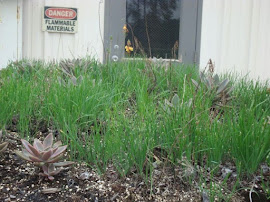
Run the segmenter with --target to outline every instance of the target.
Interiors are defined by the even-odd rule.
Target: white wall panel
[[[200,62],[201,68],[204,68],[210,57],[215,63],[217,72],[224,72],[235,71],[243,75],[249,75],[249,77],[255,79],[259,78],[262,80],[270,79],[270,25],[270,0],[203,0],[202,28],[201,39]]]
[[[44,59],[47,61],[56,59],[57,60],[61,59],[74,58],[89,56],[94,57],[102,62],[103,56],[103,49],[102,42],[104,30],[104,2],[100,0],[31,0],[24,0],[23,38],[23,55],[25,58],[38,59]],[[69,7],[78,8],[78,32],[74,34],[62,33],[50,33],[42,31],[42,15],[44,6]]]
[[[0,69],[6,67],[6,66],[9,62],[10,61],[16,60],[21,58],[22,52],[22,18],[21,14],[22,8],[22,0],[1,0],[0,3]]]

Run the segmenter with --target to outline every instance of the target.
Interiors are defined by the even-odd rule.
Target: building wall
[[[93,57],[101,61],[103,60],[103,47],[102,43],[104,30],[104,0],[30,0],[24,0],[23,27],[23,58],[40,59],[44,59],[47,61],[57,59],[57,60],[61,59],[74,58],[89,56]],[[42,14],[44,6],[48,6],[71,7],[78,8],[78,32],[74,34],[60,33],[51,33],[42,31]]]
[[[217,72],[235,71],[244,75],[248,74],[250,78],[257,79],[258,77],[262,80],[270,79],[270,28],[269,24],[270,16],[270,0],[225,0],[221,1],[213,0],[203,0],[202,27],[200,57],[200,65],[203,69],[210,57],[215,63]]]
[[[0,69],[5,67],[9,62],[9,61],[16,60],[22,56],[22,9],[23,3],[22,5],[22,0],[1,0],[0,3]]]

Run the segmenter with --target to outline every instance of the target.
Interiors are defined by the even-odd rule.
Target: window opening
[[[126,57],[148,57],[167,58],[178,59],[179,35],[180,13],[180,0],[127,0],[126,7],[126,25],[122,28],[125,33],[125,49]]]

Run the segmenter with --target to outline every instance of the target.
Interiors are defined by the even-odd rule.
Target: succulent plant
[[[42,143],[39,139],[34,139],[34,142],[32,146],[28,141],[27,141],[23,139],[21,141],[25,149],[22,149],[22,152],[16,150],[15,153],[21,158],[28,161],[33,162],[37,165],[42,167],[43,172],[45,172],[40,175],[48,177],[51,181],[55,178],[52,176],[58,174],[61,170],[61,168],[56,169],[56,167],[68,166],[69,165],[73,164],[73,162],[67,161],[63,162],[59,162],[62,158],[67,147],[66,145],[64,146],[63,147],[61,141],[57,141],[57,142],[53,144],[53,136],[50,132]]]
[[[84,70],[85,71],[87,70],[85,69],[89,66],[89,62],[78,59],[74,60],[76,59],[71,60],[69,59],[67,60],[62,60],[59,65],[59,67],[58,69],[63,73],[63,77],[66,78],[66,77],[69,78],[68,83],[69,86],[71,82],[74,86],[75,86],[82,82],[83,78],[81,75],[78,77],[74,76],[75,72],[75,68],[78,66]],[[65,81],[60,77],[58,77],[58,81],[60,84],[61,85],[66,86]]]
[[[61,168],[57,168],[57,167],[61,167],[66,166],[73,164],[73,162],[67,161],[63,162],[55,163],[45,164],[42,166],[43,173],[40,173],[40,175],[46,177],[51,180],[55,179],[54,178],[53,176],[58,174],[62,170]]]
[[[164,111],[168,113],[169,114],[171,113],[171,109],[175,109],[173,110],[178,111],[183,105],[184,104],[180,102],[180,99],[178,95],[176,93],[171,100],[171,102],[166,99],[165,100],[164,104],[162,104],[160,103]],[[186,106],[190,107],[192,103],[192,99],[191,98],[188,102],[184,103]]]
[[[8,143],[6,142],[2,142],[4,143],[0,143],[0,154],[6,150],[8,145]],[[2,129],[0,132],[0,139],[1,139],[3,134]]]
[[[218,75],[216,73],[213,77],[213,73],[206,74],[202,72],[201,71],[200,76],[201,83],[204,83],[210,93],[215,93],[215,96],[212,103],[212,108],[214,108],[224,106],[233,98],[230,95],[231,91],[232,92],[233,89],[234,88],[229,86],[229,81],[228,79],[224,79],[224,80],[220,82],[220,79]],[[199,89],[200,87],[199,83],[196,81],[192,79],[191,80],[195,87]]]

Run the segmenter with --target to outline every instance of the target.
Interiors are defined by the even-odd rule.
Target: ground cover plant
[[[15,150],[15,152],[18,156],[27,161],[33,162],[37,165],[41,167],[42,167],[43,173],[40,173],[41,176],[45,176],[49,178],[48,179],[52,180],[54,179],[53,175],[56,175],[62,170],[55,167],[60,167],[67,166],[73,164],[73,162],[67,161],[63,162],[59,162],[57,161],[61,160],[68,145],[62,146],[61,140],[53,144],[53,135],[54,134],[50,133],[45,138],[43,142],[37,139],[34,139],[34,142],[32,146],[28,141],[27,141],[23,139],[21,141],[25,149],[22,150],[22,152]]]
[[[35,138],[43,138],[52,133],[57,140],[61,140],[68,148],[67,156],[71,161],[82,162],[87,165],[82,169],[92,168],[91,172],[99,174],[95,176],[106,176],[110,170],[131,187],[144,187],[146,191],[130,198],[124,190],[136,193],[121,185],[121,194],[105,193],[102,200],[178,200],[174,192],[188,186],[196,199],[207,201],[221,200],[228,201],[241,199],[241,197],[266,199],[270,197],[269,184],[270,171],[269,167],[270,137],[270,98],[267,84],[236,77],[232,74],[215,76],[211,60],[201,75],[196,67],[157,63],[152,60],[115,62],[104,64],[88,59],[62,61],[60,64],[45,64],[39,61],[22,61],[11,63],[7,68],[0,71],[0,127],[7,132],[4,136],[9,143],[7,151],[2,152],[1,157],[10,162],[13,157],[17,166],[26,166],[13,155],[14,149],[21,150],[20,137],[32,143]],[[8,172],[3,163],[0,172]],[[53,176],[59,181],[64,174]],[[81,174],[73,169],[77,176],[76,180],[80,178]],[[137,182],[127,183],[127,179],[135,180],[135,175]],[[14,147],[10,138],[17,139]],[[8,197],[8,193],[4,192],[3,198]],[[1,174],[2,181],[5,176]]]

